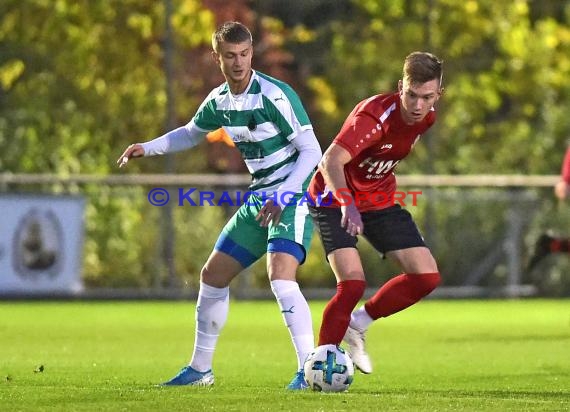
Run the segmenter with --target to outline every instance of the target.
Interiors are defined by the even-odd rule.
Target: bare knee
[[[278,253],[269,253],[267,260],[267,272],[270,281],[277,280],[287,280],[296,281],[296,273],[299,263],[295,257],[286,253],[276,252]]]
[[[209,285],[213,286],[212,283],[215,278],[212,273],[207,267],[208,266],[203,266],[200,273],[200,281]]]
[[[213,287],[221,288],[228,287],[232,280],[240,271],[239,269],[234,270],[230,268],[212,268],[207,262],[201,270],[200,274],[200,278],[201,282]]]

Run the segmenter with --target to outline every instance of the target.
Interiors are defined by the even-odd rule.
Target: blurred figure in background
[[[533,253],[530,258],[527,267],[527,272],[532,271],[540,261],[541,261],[547,256],[553,253],[561,253],[570,254],[570,237],[559,237],[549,233],[543,233],[536,242]],[[570,193],[570,144],[567,148],[563,161],[561,169],[561,179],[554,187],[554,195],[561,201],[566,201]]]

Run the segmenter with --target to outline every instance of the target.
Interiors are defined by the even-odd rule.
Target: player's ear
[[[216,51],[212,51],[211,54],[212,58],[216,64],[219,62],[219,56],[217,52]]]
[[[401,94],[403,90],[403,81],[400,79],[398,82],[398,92]]]

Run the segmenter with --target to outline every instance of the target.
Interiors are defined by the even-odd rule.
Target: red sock
[[[389,316],[402,310],[414,304],[427,295],[437,287],[442,279],[439,273],[434,273],[412,274],[401,274],[391,279],[386,283],[366,302],[365,307],[366,312],[374,319]]]
[[[337,283],[337,292],[328,303],[323,312],[323,317],[319,334],[319,340],[318,345],[333,344],[340,344],[346,332],[350,321],[351,313],[363,295],[365,290],[366,284],[365,280],[348,280]]]
[[[550,251],[554,253],[559,252],[563,252],[567,253],[570,252],[570,239],[566,238],[553,238],[549,246]]]

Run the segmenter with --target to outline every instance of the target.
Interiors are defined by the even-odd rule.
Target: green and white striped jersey
[[[202,103],[191,121],[186,127],[190,129],[196,128],[206,133],[222,127],[227,133],[240,151],[252,178],[250,190],[260,192],[274,192],[292,171],[300,153],[290,141],[302,132],[313,128],[308,116],[296,92],[288,84],[254,70],[250,82],[245,92],[239,95],[232,95],[226,82],[213,90]]]

